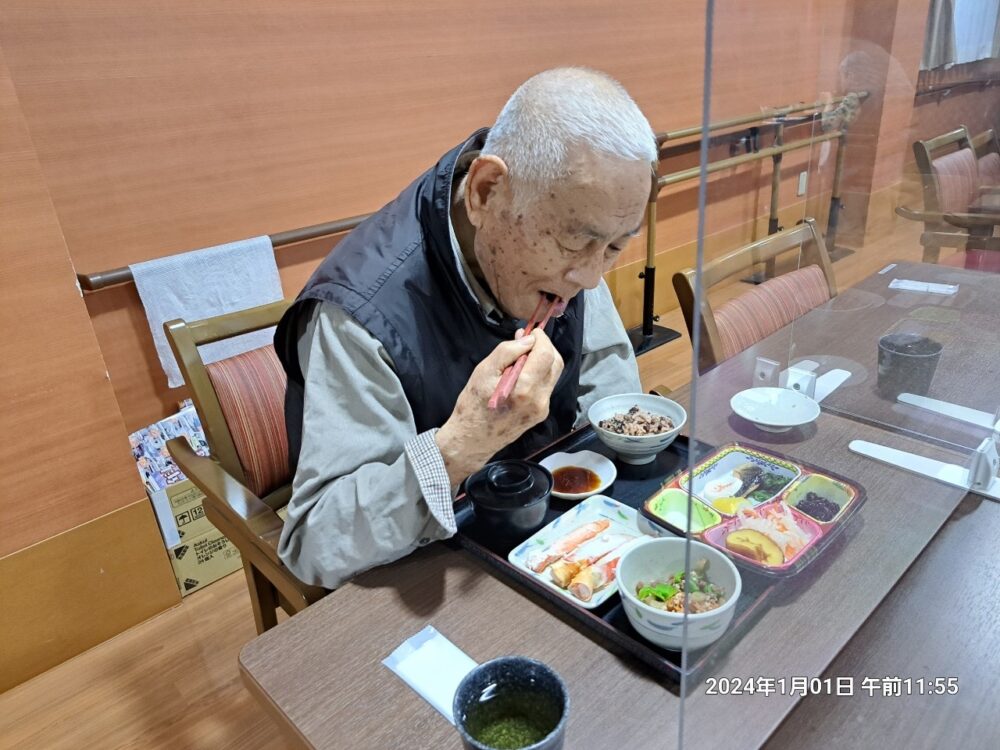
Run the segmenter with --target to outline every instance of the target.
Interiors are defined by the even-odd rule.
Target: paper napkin
[[[452,706],[455,693],[462,679],[478,664],[434,628],[429,625],[394,650],[382,663],[397,675],[454,725]]]

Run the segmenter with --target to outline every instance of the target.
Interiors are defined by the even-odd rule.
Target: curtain
[[[1000,57],[1000,10],[999,8],[994,26],[992,52],[991,56],[995,58]]]
[[[954,0],[955,58],[955,63],[959,64],[973,62],[988,58],[993,54],[995,43],[995,34],[1000,0]]]
[[[953,0],[931,0],[928,12],[928,17],[925,35],[924,51],[921,63],[921,69],[926,70],[943,67],[953,64],[956,59],[956,44],[954,22],[954,11]]]

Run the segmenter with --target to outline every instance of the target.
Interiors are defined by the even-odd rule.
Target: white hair
[[[481,154],[497,156],[506,163],[515,195],[519,184],[527,184],[535,188],[545,187],[567,175],[569,158],[574,149],[586,148],[626,160],[643,160],[655,166],[658,154],[655,136],[647,119],[620,83],[604,73],[584,68],[557,68],[537,74],[522,84],[506,103],[489,133]]]

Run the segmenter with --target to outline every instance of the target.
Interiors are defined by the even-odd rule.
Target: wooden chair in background
[[[329,592],[301,582],[286,568],[276,553],[283,522],[278,512],[286,506],[292,494],[284,416],[285,373],[271,344],[209,365],[204,363],[197,347],[276,325],[291,301],[284,301],[194,322],[175,320],[165,324],[167,337],[201,419],[211,454],[209,459],[196,454],[184,438],[171,440],[167,445],[180,470],[204,493],[206,517],[240,550],[258,634],[277,624],[277,607],[293,615]]]
[[[713,309],[706,292],[701,295],[699,370],[703,372],[740,352],[837,295],[835,277],[825,244],[813,218],[807,218],[801,225],[777,233],[728,253],[704,266],[701,281],[705,292],[724,280],[743,273],[757,264],[771,260],[784,253],[801,248],[802,260],[798,269],[770,279]],[[696,274],[695,269],[686,269],[673,275],[673,283],[689,333],[693,335],[694,325]]]
[[[1000,187],[1000,143],[994,130],[991,128],[971,138],[971,145],[977,157],[977,164],[981,185],[985,187]]]
[[[986,196],[997,194],[999,188],[985,184],[980,173],[981,163],[990,175],[994,167],[1000,165],[1000,155],[988,151],[990,138],[985,134],[979,138],[983,155],[978,157],[967,128],[962,126],[952,131],[927,140],[918,140],[913,145],[915,159],[921,178],[924,209],[919,211],[900,206],[895,210],[899,216],[925,224],[921,239],[924,262],[938,263],[942,248],[955,248],[962,252],[946,259],[949,265],[968,266],[968,261],[978,254],[966,255],[964,251],[992,251],[1000,248],[1000,244],[992,237],[995,226],[1000,224],[1000,210],[969,210]]]

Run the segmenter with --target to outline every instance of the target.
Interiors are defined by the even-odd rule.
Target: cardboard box
[[[214,529],[198,537],[190,537],[169,550],[169,557],[180,592],[185,596],[241,568],[242,562],[239,551],[224,535]]]
[[[171,438],[184,437],[199,455],[208,456],[209,452],[200,420],[190,402],[184,402],[180,412],[133,433],[128,436],[137,467],[153,506],[165,545],[168,550],[187,540],[203,535],[215,529],[205,517],[203,505],[204,496],[180,471],[166,447],[166,442]]]
[[[199,455],[208,456],[209,450],[198,415],[190,403],[185,401],[178,413],[131,434],[129,440],[138,471],[151,500],[169,558],[182,596],[197,590],[242,567],[239,551],[206,518],[203,504],[205,496],[179,469],[165,445],[168,440],[184,436]]]
[[[182,542],[205,534],[215,529],[205,516],[203,505],[205,495],[189,480],[185,479],[162,489],[149,493],[166,547],[171,548]]]

